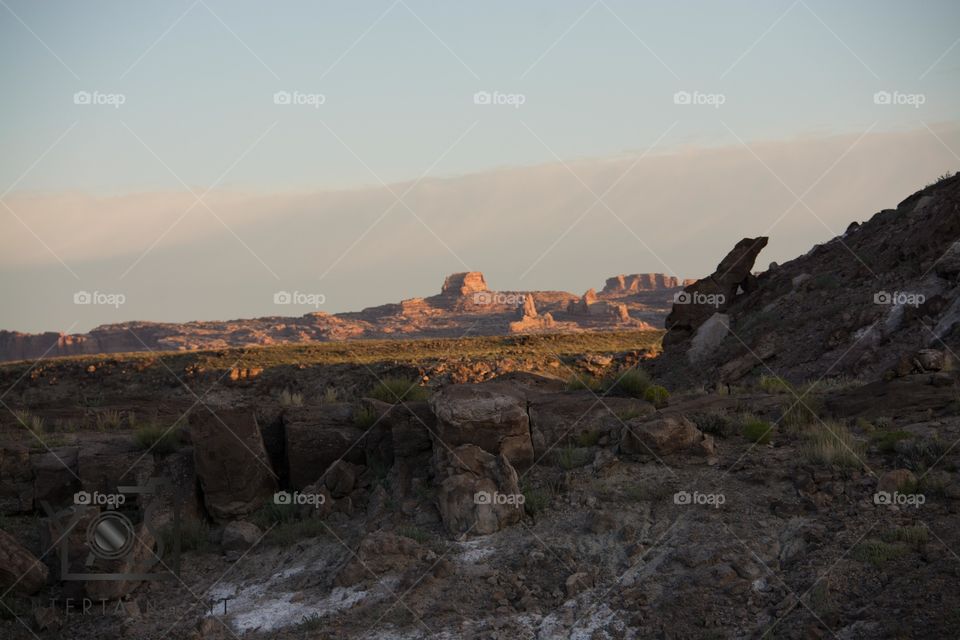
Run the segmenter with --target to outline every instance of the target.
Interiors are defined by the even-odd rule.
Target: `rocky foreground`
[[[317,311],[298,317],[279,316],[229,321],[203,321],[180,323],[132,322],[104,325],[84,334],[0,332],[0,361],[30,360],[45,357],[147,351],[182,351],[365,339],[404,338],[456,338],[475,335],[509,335],[543,332],[567,333],[586,331],[649,329],[661,327],[676,292],[691,281],[661,274],[634,274],[609,277],[600,293],[591,288],[581,296],[559,291],[490,291],[482,273],[468,272],[447,276],[439,295],[372,307],[356,312],[332,314]],[[296,303],[297,292],[277,292],[275,302],[281,305]]]
[[[960,221],[957,178],[940,182],[793,262],[752,273],[766,238],[744,238],[709,277],[687,285],[668,316],[663,355],[643,338],[651,332],[553,335],[415,343],[336,345],[320,359],[317,346],[79,359],[0,366],[6,412],[0,420],[0,578],[3,638],[537,638],[842,638],[955,638],[960,616],[960,396],[953,316],[957,287],[951,262]],[[875,269],[885,264],[881,285],[909,294],[920,284],[927,299],[868,297],[859,288],[877,284],[846,263],[844,243]],[[910,233],[945,252],[941,259],[911,243]]]

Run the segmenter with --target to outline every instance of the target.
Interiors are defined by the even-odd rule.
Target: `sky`
[[[7,90],[0,109],[0,290],[0,329],[84,331],[102,323],[136,320],[177,321],[344,311],[436,292],[448,272],[480,269],[494,288],[584,290],[619,272],[661,271],[688,278],[706,275],[740,236],[771,235],[763,260],[784,261],[906,197],[943,173],[960,169],[960,5],[954,2],[818,2],[644,2],[611,0],[500,2],[256,2],[204,0],[156,3],[0,1],[0,81]],[[278,291],[310,292],[322,305],[276,306]],[[84,305],[73,300],[82,292],[113,295]]]

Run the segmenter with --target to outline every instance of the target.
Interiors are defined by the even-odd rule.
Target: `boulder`
[[[475,445],[465,444],[450,449],[440,448],[435,449],[434,466],[440,489],[437,498],[441,519],[448,532],[454,536],[490,534],[520,521],[523,515],[523,495],[520,490],[517,473],[506,456],[502,454],[496,456]]]
[[[690,420],[681,415],[666,415],[658,413],[651,418],[636,418],[627,421],[623,427],[620,446],[622,452],[629,454],[643,454],[661,456],[684,453],[712,457],[715,453],[713,437],[701,433]]]
[[[479,384],[449,385],[432,395],[430,405],[437,419],[437,430],[432,434],[435,448],[452,448],[466,444],[473,444],[494,455],[504,454],[516,468],[525,469],[533,463],[533,449],[526,406],[523,400],[491,386]]]
[[[354,408],[349,403],[330,403],[325,405],[292,408],[285,411],[283,417],[289,483],[292,488],[301,489],[314,482],[337,460],[342,459],[357,464],[365,464],[367,450],[376,448],[376,442],[390,435],[386,424],[381,420],[370,429],[362,429],[354,423]]]
[[[11,535],[0,529],[0,588],[5,592],[10,590],[25,594],[34,594],[45,586],[48,574],[47,567]]]
[[[35,506],[45,501],[54,510],[73,503],[73,494],[80,489],[80,482],[78,472],[78,463],[79,451],[78,447],[56,447],[47,452],[31,454],[31,466],[33,478],[33,490]]]
[[[245,516],[257,510],[270,498],[276,489],[276,477],[270,465],[256,421],[251,410],[238,409],[234,410],[219,410],[216,415],[204,410],[191,415],[190,425],[195,471],[199,479],[207,512],[217,521],[225,521]]]
[[[715,313],[697,328],[686,356],[691,363],[696,363],[714,352],[728,334],[730,329],[729,323],[730,319],[727,314]]]
[[[337,460],[326,471],[323,476],[324,482],[326,487],[334,498],[340,498],[345,496],[352,492],[358,477],[363,472],[363,467],[341,460]]]
[[[550,450],[568,444],[576,443],[581,437],[594,435],[599,439],[605,436],[611,439],[618,434],[622,424],[620,416],[628,416],[632,414],[649,415],[655,411],[652,405],[641,400],[608,396],[598,401],[594,394],[586,393],[560,393],[540,395],[531,399],[528,406],[531,433],[536,461]]]
[[[917,352],[915,359],[921,370],[927,372],[932,372],[941,371],[944,367],[944,355],[942,351],[935,349],[924,349]]]
[[[677,295],[671,311],[666,320],[666,327],[668,331],[663,340],[665,350],[671,346],[691,338],[700,326],[716,313],[725,311],[739,294],[753,290],[755,279],[751,272],[757,257],[768,242],[768,237],[742,238],[720,263],[713,274],[684,287],[683,293]]]
[[[0,514],[10,514],[25,513],[33,510],[34,487],[32,473],[30,452],[25,446],[5,445],[0,448]]]
[[[389,455],[381,455],[378,463],[386,466],[391,464],[392,484],[402,498],[411,495],[415,478],[424,479],[429,475],[432,450],[431,432],[436,432],[436,418],[425,401],[412,401],[401,404],[389,404],[367,398],[365,402],[379,417],[379,422],[389,433],[390,448]]]
[[[254,524],[250,522],[241,520],[230,522],[224,527],[221,542],[221,547],[226,554],[230,555],[237,554],[241,555],[246,552],[259,542],[262,536],[262,531]]]

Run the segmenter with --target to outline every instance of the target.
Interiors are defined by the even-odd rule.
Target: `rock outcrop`
[[[5,592],[9,590],[27,594],[34,594],[45,586],[48,573],[48,568],[28,550],[24,547],[10,534],[0,529],[0,586]]]

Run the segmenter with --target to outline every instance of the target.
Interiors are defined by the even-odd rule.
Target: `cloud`
[[[270,293],[279,289],[318,291],[326,296],[328,311],[343,311],[438,291],[445,273],[470,269],[484,271],[491,286],[503,289],[564,289],[580,292],[619,272],[660,271],[691,278],[710,272],[733,244],[743,236],[771,235],[763,261],[791,259],[883,208],[889,208],[946,171],[960,169],[960,163],[946,147],[960,150],[960,128],[935,127],[939,140],[927,129],[859,135],[815,136],[713,148],[686,148],[638,159],[636,154],[515,168],[375,188],[299,193],[248,193],[215,189],[198,205],[190,193],[146,193],[106,196],[78,193],[15,193],[5,200],[42,243],[6,210],[0,242],[0,263],[8,275],[0,291],[25,303],[3,306],[0,328],[66,328],[77,311],[62,300],[71,289],[125,290],[128,302],[120,312],[91,308],[79,321],[81,329],[100,322],[134,319],[167,320],[210,319],[277,314]],[[79,282],[62,267],[54,253],[79,275]]]

